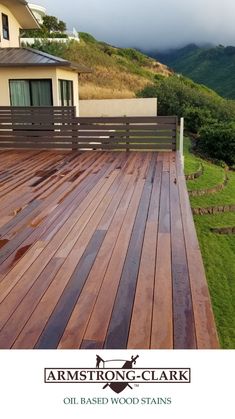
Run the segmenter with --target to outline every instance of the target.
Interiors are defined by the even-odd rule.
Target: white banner
[[[128,414],[132,417],[147,414],[151,417],[175,419],[213,417],[232,417],[234,410],[234,401],[235,351],[222,350],[218,351],[164,351],[150,350],[146,351],[112,350],[73,350],[69,351],[55,350],[36,350],[18,351],[0,351],[1,391],[1,403],[0,414],[5,419],[21,418],[28,419],[65,419],[77,419],[89,415],[93,415],[97,418],[126,418]]]

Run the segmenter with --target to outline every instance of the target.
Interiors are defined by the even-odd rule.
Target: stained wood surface
[[[215,348],[219,346],[210,299],[181,164],[176,153],[172,152],[64,151],[25,151],[5,150],[0,153],[0,348],[119,348],[143,349],[154,348]]]

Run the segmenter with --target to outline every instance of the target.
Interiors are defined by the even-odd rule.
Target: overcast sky
[[[140,47],[146,49],[159,49],[180,46],[190,43],[208,43],[230,45],[235,45],[235,0],[113,0],[35,0],[36,3],[47,7],[47,13],[57,16],[66,22],[70,30],[73,26],[79,31],[89,32],[99,39],[118,46],[131,47]]]

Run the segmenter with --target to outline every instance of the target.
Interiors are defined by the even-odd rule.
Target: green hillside
[[[84,64],[93,70],[91,74],[87,74],[80,76],[80,99],[87,99],[116,98],[128,98],[135,97],[137,92],[142,89],[147,85],[153,83],[156,75],[168,76],[172,73],[166,66],[136,50],[130,48],[124,49],[115,47],[103,42],[97,41],[92,35],[85,33],[80,33],[81,42],[71,41],[65,44],[58,43],[36,42],[34,47],[69,60]]]
[[[188,124],[189,119],[198,125],[197,119],[204,124],[209,119],[221,121],[229,121],[234,120],[235,112],[235,101],[224,99],[215,92],[204,85],[200,85],[185,77],[176,74],[160,62],[134,49],[129,48],[125,49],[115,47],[103,42],[97,41],[92,35],[80,32],[81,42],[71,41],[65,44],[44,41],[35,43],[34,47],[44,51],[87,66],[92,69],[91,73],[80,75],[80,99],[87,99],[123,98],[140,97],[158,97],[158,113],[164,115],[170,115],[174,114],[187,117],[186,122],[189,129],[195,130],[192,124]],[[192,113],[192,108],[196,108],[196,112],[201,113],[196,118]]]
[[[80,33],[81,42],[71,41],[64,44],[55,42],[35,42],[34,47],[41,50],[84,65],[92,69],[91,73],[80,75],[80,99],[89,99],[123,98],[142,97],[158,97],[158,113],[164,115],[170,115],[174,114],[187,117],[186,122],[190,119],[195,120],[195,115],[192,115],[192,108],[196,108],[196,112],[203,112],[196,119],[203,119],[203,125],[209,119],[220,121],[229,121],[234,120],[235,112],[235,101],[222,98],[216,92],[201,84],[196,83],[186,77],[177,75],[164,64],[134,49],[128,48],[118,48],[96,40],[92,35],[85,33]],[[197,46],[191,47],[189,49],[197,50]],[[188,129],[196,129],[188,125]]]
[[[177,72],[189,77],[198,83],[204,84],[214,90],[222,96],[231,99],[235,99],[235,46],[229,46],[225,47],[221,45],[214,47],[201,48],[195,45],[190,45],[177,50],[173,50],[166,53],[151,53],[151,55],[155,57],[172,68]]]

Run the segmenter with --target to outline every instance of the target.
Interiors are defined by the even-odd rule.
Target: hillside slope
[[[201,48],[195,45],[189,45],[178,50],[174,50],[164,53],[151,52],[150,55],[171,67],[177,72],[189,77],[198,83],[204,84],[214,90],[222,96],[231,99],[235,99],[235,47],[231,46],[225,47],[221,45],[214,47]]]
[[[88,33],[80,33],[81,42],[79,43],[72,41],[67,44],[50,43],[44,42],[41,44],[36,42],[34,47],[70,60],[84,64],[93,70],[92,74],[87,74],[80,76],[80,99],[86,99],[117,98],[128,98],[135,97],[136,93],[147,85],[153,83],[156,75],[168,76],[172,74],[168,67],[153,59],[133,49],[121,49],[98,41]]]

